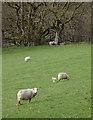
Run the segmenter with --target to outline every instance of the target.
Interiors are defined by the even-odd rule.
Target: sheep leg
[[[60,82],[60,78],[58,81]]]
[[[31,97],[29,100],[29,104],[31,101]]]
[[[19,100],[18,103],[19,104],[21,105],[21,102]]]

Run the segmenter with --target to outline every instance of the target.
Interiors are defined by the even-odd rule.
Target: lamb
[[[61,71],[58,75],[58,80],[59,82],[62,78],[62,80],[65,79],[69,80],[70,78],[66,73],[62,72]]]
[[[25,57],[25,62],[30,61],[30,57],[28,56],[29,57]]]
[[[18,101],[16,105],[21,105],[21,100],[29,100],[29,104],[30,103],[32,98],[36,96],[38,91],[38,88],[35,88],[31,89],[23,89],[18,91],[17,95],[17,99]]]
[[[55,82],[57,79],[54,77],[52,77],[53,82]]]

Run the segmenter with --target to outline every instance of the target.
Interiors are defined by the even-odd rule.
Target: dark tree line
[[[90,39],[90,27],[88,26],[91,26],[91,16],[90,11],[91,3],[75,2],[76,3],[70,2],[57,3],[55,2],[47,2],[49,3],[43,2],[7,2],[2,4],[3,9],[2,10],[2,34],[3,40],[8,41],[16,45],[25,45],[23,46],[37,45],[48,44],[48,42],[53,40],[57,42],[57,43],[65,41],[82,41],[82,37],[79,39],[77,39],[81,36],[87,36],[85,38],[85,41],[87,37],[89,41]],[[76,39],[75,37],[76,35]]]

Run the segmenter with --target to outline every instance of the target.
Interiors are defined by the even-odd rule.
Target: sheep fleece
[[[68,79],[69,80],[70,79],[68,75],[66,73],[62,72],[58,74],[58,80],[64,79]]]
[[[30,57],[26,57],[25,60],[25,62],[30,61]]]
[[[33,98],[36,94],[33,89],[22,89],[24,90],[20,90],[17,95],[19,101],[20,100],[28,100],[29,98]]]

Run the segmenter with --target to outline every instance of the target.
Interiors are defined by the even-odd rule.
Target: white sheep
[[[49,45],[53,45],[54,41],[50,41],[49,44]]]
[[[53,41],[51,41],[50,40],[49,45],[57,45],[57,42]]]
[[[30,103],[32,98],[36,96],[38,91],[38,88],[34,88],[32,89],[23,89],[18,91],[17,96],[17,101],[18,101],[16,105],[20,105],[21,104],[21,100],[29,100],[29,104]]]
[[[57,79],[54,77],[52,77],[53,82],[55,82]]]
[[[59,44],[61,45],[66,45],[66,43],[64,42],[62,43]]]
[[[70,78],[66,73],[62,72],[61,71],[58,75],[58,80],[59,82],[62,78],[62,80],[65,79],[69,80]]]
[[[25,62],[30,61],[30,57],[28,56],[29,57],[25,57]]]

